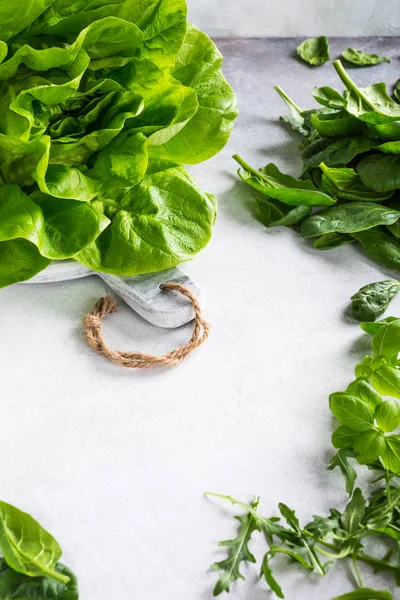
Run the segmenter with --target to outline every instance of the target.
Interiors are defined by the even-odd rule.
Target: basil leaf
[[[0,600],[30,600],[35,598],[39,600],[78,600],[79,596],[77,582],[75,575],[66,567],[58,562],[54,569],[62,575],[69,578],[69,583],[63,583],[52,578],[48,577],[29,577],[18,573],[11,569],[6,563],[4,559],[0,559]]]
[[[359,434],[352,429],[341,425],[335,429],[332,435],[331,441],[333,446],[338,449],[346,449],[353,448],[354,442]]]
[[[375,419],[378,426],[382,431],[387,432],[391,432],[397,429],[400,425],[400,406],[396,401],[392,399],[388,399],[381,403],[377,408],[375,415]]]
[[[353,493],[352,497],[345,510],[342,517],[342,525],[345,531],[351,535],[356,533],[359,529],[361,525],[365,510],[366,505],[366,501],[362,493],[360,488],[356,488]]]
[[[400,435],[392,435],[387,437],[386,438],[386,448],[381,457],[382,462],[385,467],[395,474],[400,474]]]
[[[389,358],[396,357],[400,351],[400,320],[395,320],[381,327],[375,335],[373,340],[372,347],[375,355],[381,356]]]
[[[349,385],[346,391],[353,396],[360,398],[363,401],[370,406],[373,411],[383,402],[383,398],[377,392],[374,388],[367,380],[362,378],[358,378]]]
[[[363,330],[367,333],[374,334],[382,327],[398,319],[395,317],[388,317],[380,321],[373,323],[374,322],[369,322],[361,323],[360,325]]]
[[[373,385],[379,393],[385,396],[391,396],[400,399],[400,368],[386,364],[384,364],[372,373],[372,383]]]
[[[351,313],[353,318],[359,321],[373,321],[387,309],[390,303],[400,290],[400,283],[395,280],[387,280],[370,284],[361,288],[356,294],[351,297],[352,304],[351,307]]]
[[[365,431],[373,427],[374,416],[370,407],[364,402],[356,397],[344,392],[338,392],[330,395],[330,407],[332,412],[341,424],[356,431]]]
[[[396,222],[400,217],[400,212],[377,204],[365,202],[354,202],[329,208],[324,211],[309,217],[303,221],[301,229],[301,234],[307,238],[329,233],[347,233],[351,234],[373,228],[379,225],[390,224]]]
[[[318,66],[328,61],[330,58],[328,40],[324,35],[319,37],[311,38],[305,40],[298,46],[297,53],[304,61],[313,66]]]
[[[370,66],[378,64],[384,62],[392,62],[388,58],[374,54],[365,53],[364,51],[358,50],[354,48],[349,48],[342,52],[342,58],[353,65],[360,66]]]
[[[357,461],[361,464],[370,464],[377,460],[385,450],[386,446],[386,438],[381,432],[371,429],[371,430],[360,432],[355,439],[353,447],[357,454]]]
[[[28,514],[23,512],[9,504],[0,500],[0,548],[5,560],[10,567],[19,573],[33,577],[48,576],[65,584],[69,582],[69,576],[59,572],[55,568],[62,554],[61,548],[54,538],[35,520]]]

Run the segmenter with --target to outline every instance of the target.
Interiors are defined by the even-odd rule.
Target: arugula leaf
[[[391,62],[389,58],[375,54],[365,53],[364,51],[358,50],[354,48],[349,48],[342,52],[342,58],[346,61],[354,65],[359,66],[370,66],[378,64],[384,62]]]
[[[7,564],[14,570],[21,574],[33,577],[46,576],[50,577],[65,584],[69,582],[69,576],[55,570],[62,553],[61,548],[54,538],[35,520],[28,514],[0,500],[0,549]]]
[[[375,590],[368,588],[361,588],[350,592],[336,597],[332,600],[392,600],[392,595],[389,590],[385,591],[381,591]]]
[[[352,494],[357,476],[357,474],[353,466],[349,462],[347,458],[354,457],[353,451],[345,449],[339,449],[338,451],[331,459],[330,465],[326,468],[329,470],[332,470],[339,466],[346,483],[346,492],[350,495]]]
[[[347,505],[342,517],[341,521],[344,529],[348,534],[353,535],[358,531],[361,525],[364,515],[366,505],[366,501],[364,497],[360,488],[356,488],[354,491],[351,499]]]
[[[328,61],[330,58],[328,41],[325,36],[319,36],[321,37],[309,38],[303,41],[297,48],[297,54],[306,62],[314,66],[318,66]]]
[[[220,542],[219,546],[228,548],[229,554],[228,558],[213,564],[212,568],[220,572],[220,576],[214,590],[213,595],[217,596],[224,591],[229,592],[230,586],[235,580],[244,578],[239,569],[242,562],[250,562],[255,563],[256,561],[248,547],[252,534],[256,531],[260,531],[260,528],[255,518],[252,514],[248,513],[243,516],[238,516],[234,517],[240,522],[240,528],[237,537],[234,539]],[[257,510],[259,501],[256,499],[251,505],[252,510]]]
[[[311,216],[304,220],[302,224],[301,231],[302,236],[306,238],[313,237],[329,233],[347,233],[351,234],[370,229],[380,225],[392,224],[400,218],[400,212],[385,207],[378,204],[367,202],[353,202],[332,207],[320,213]]]
[[[386,280],[379,282],[373,283],[363,287],[354,295],[351,298],[352,303],[351,308],[352,317],[359,321],[373,321],[387,309],[390,303],[400,290],[400,283],[395,280]]]
[[[274,577],[273,572],[269,564],[270,555],[271,554],[267,552],[264,556],[262,563],[260,576],[265,578],[266,581],[271,590],[280,598],[283,599],[284,597],[282,590],[278,583]]]

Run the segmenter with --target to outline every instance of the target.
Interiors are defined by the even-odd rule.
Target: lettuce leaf
[[[215,198],[199,189],[182,165],[204,161],[219,152],[227,141],[237,114],[236,97],[221,72],[222,56],[209,38],[186,21],[187,8],[184,0],[26,0],[21,8],[8,1],[0,9],[0,215],[0,287],[28,279],[47,266],[53,260],[74,259],[96,270],[125,275],[134,275],[169,268],[193,257],[209,242],[216,213]]]

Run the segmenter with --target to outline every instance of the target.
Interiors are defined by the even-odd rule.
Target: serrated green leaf
[[[352,535],[356,533],[359,529],[365,512],[366,502],[365,498],[364,498],[360,488],[356,488],[343,514],[342,521],[342,525],[344,529],[348,534]]]
[[[354,484],[357,477],[357,473],[354,468],[349,462],[348,460],[350,457],[354,457],[354,452],[344,449],[340,449],[331,459],[330,465],[326,469],[331,470],[339,466],[346,483],[346,490],[349,495],[352,494],[354,488]]]

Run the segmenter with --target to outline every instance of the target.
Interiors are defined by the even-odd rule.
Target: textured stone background
[[[400,0],[289,0],[285,2],[281,0],[188,0],[190,18],[199,27],[214,36],[303,36],[324,34],[334,36],[393,35],[400,35]]]

